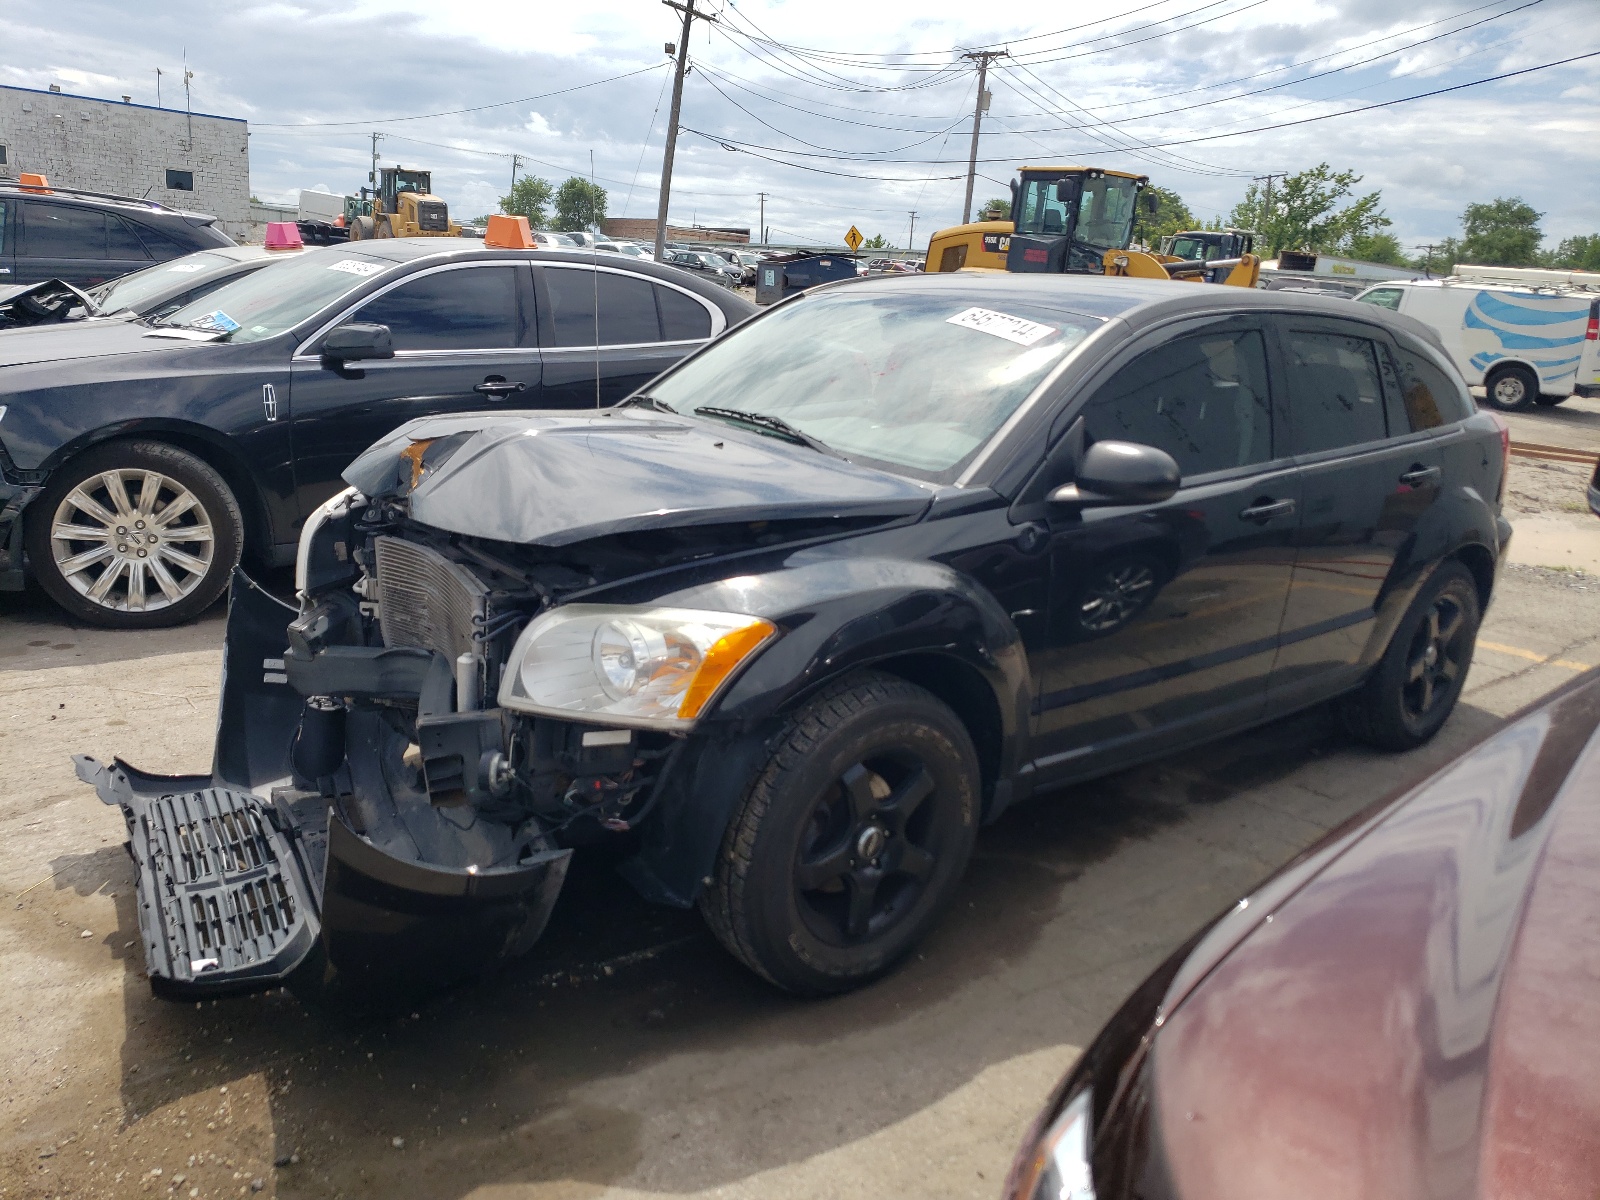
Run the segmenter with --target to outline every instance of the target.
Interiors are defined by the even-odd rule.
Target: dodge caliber
[[[541,935],[576,847],[614,839],[625,879],[652,902],[698,908],[727,949],[765,979],[797,994],[841,991],[876,977],[907,953],[957,891],[980,824],[1027,797],[1333,699],[1356,734],[1391,750],[1416,746],[1437,732],[1457,700],[1510,530],[1499,514],[1507,443],[1421,325],[1316,297],[1094,278],[942,275],[855,280],[796,296],[686,359],[612,410],[584,413],[460,413],[413,421],[356,458],[300,539],[295,607],[234,576],[214,772],[175,779],[81,757],[78,773],[126,815],[139,881],[142,936],[153,985],[178,996],[309,981],[324,985],[446,979],[529,949]]]

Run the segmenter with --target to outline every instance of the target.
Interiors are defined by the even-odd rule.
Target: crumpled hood
[[[932,486],[844,461],[813,450],[718,423],[629,408],[585,414],[476,414],[418,419],[367,450],[343,474],[346,481],[370,498],[408,494],[411,519],[442,530],[501,541],[556,547],[630,530],[737,522],[858,516],[906,517],[922,512],[933,496]],[[434,440],[415,470],[414,455],[401,457],[413,443]]]
[[[98,315],[98,306],[82,291],[57,277],[32,284],[21,284],[0,288],[0,328],[60,322],[74,307],[81,308],[89,315]]]
[[[140,322],[104,321],[71,321],[44,325],[0,330],[0,368],[113,355],[170,350],[179,339],[158,333]],[[0,380],[0,392],[6,389]]]

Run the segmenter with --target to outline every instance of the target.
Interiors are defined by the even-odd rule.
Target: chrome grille
[[[482,629],[486,616],[487,588],[468,571],[426,546],[393,537],[381,536],[374,539],[380,628],[387,647],[410,647],[441,652],[453,662],[463,653],[482,653],[473,638],[474,629]]]

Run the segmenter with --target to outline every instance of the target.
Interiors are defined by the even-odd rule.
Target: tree
[[[1469,204],[1462,216],[1463,235],[1459,261],[1481,265],[1530,266],[1538,262],[1542,232],[1539,225],[1542,216],[1519,197],[1502,198],[1486,203]]]
[[[1286,177],[1273,190],[1270,207],[1263,188],[1251,182],[1242,201],[1229,213],[1228,225],[1255,229],[1261,236],[1260,248],[1271,255],[1286,249],[1333,253],[1351,242],[1380,232],[1391,224],[1380,208],[1381,193],[1375,192],[1351,200],[1354,188],[1363,178],[1350,171],[1334,172],[1326,162]]]
[[[1403,266],[1409,265],[1399,240],[1391,234],[1381,232],[1352,236],[1341,248],[1348,256],[1368,262]]]
[[[547,222],[547,208],[552,198],[553,191],[549,181],[529,175],[518,179],[513,185],[509,195],[500,197],[499,204],[501,212],[508,215],[520,215],[526,217],[532,229],[543,228]]]
[[[1141,214],[1140,229],[1144,241],[1152,247],[1158,246],[1161,238],[1186,230],[1194,230],[1197,226],[1196,219],[1181,197],[1174,191],[1154,185],[1149,189],[1157,197],[1157,209],[1153,215]]]
[[[1600,271],[1600,233],[1588,235],[1582,235],[1562,240],[1555,250],[1544,256],[1549,267]]]
[[[977,220],[982,221],[1002,221],[1011,219],[1011,202],[1009,198],[996,197],[988,200],[979,208]]]
[[[886,249],[891,248],[889,242],[883,234],[877,234],[861,243],[861,249]]]
[[[568,232],[585,230],[598,225],[605,218],[607,202],[607,190],[578,176],[570,176],[560,187],[555,196],[555,224],[559,231]]]

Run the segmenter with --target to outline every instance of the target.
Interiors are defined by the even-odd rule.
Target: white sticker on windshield
[[[205,269],[204,264],[190,264],[178,263],[167,268],[170,273],[191,273],[201,271]]]
[[[1029,347],[1057,330],[1053,327],[1041,324],[1000,312],[979,307],[972,307],[947,319],[948,323],[983,332]]]
[[[360,276],[369,276],[380,272],[383,268],[381,264],[367,262],[359,260],[342,260],[331,265],[326,269],[344,272]]]
[[[221,310],[217,310],[191,323],[194,328],[225,333],[232,333],[240,327],[238,322],[234,320]]]

